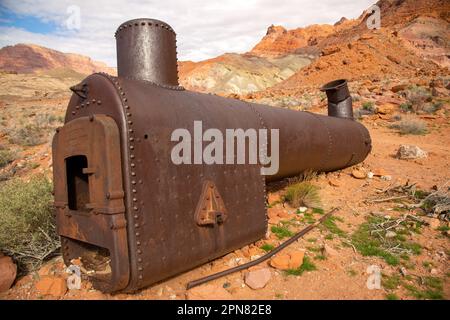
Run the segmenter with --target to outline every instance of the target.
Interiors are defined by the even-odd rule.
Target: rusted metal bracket
[[[218,224],[219,225],[225,222],[228,215],[222,198],[215,184],[211,181],[205,181],[203,187],[202,193],[198,204],[195,213],[195,219],[198,225],[202,226]]]
[[[71,87],[70,86],[70,90],[76,94],[78,96],[83,99],[86,99],[88,94],[88,87],[86,83],[80,83]]]

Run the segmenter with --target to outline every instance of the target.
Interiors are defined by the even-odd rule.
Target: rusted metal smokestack
[[[115,34],[116,39],[118,76],[121,77],[149,81],[162,86],[178,86],[177,58],[176,45],[176,35],[172,28],[164,22],[158,20],[141,18],[128,21],[120,25]]]
[[[326,92],[328,100],[328,115],[334,117],[354,119],[353,118],[352,99],[347,84],[347,80],[343,79],[339,79],[328,83],[324,85],[321,89],[321,91]]]

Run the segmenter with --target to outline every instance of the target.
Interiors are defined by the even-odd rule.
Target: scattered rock
[[[280,210],[278,213],[278,216],[281,218],[289,218],[289,214],[288,212],[284,210]]]
[[[408,85],[406,84],[398,84],[400,85],[396,85],[391,88],[391,91],[395,93],[396,93],[400,91],[402,91],[408,88]]]
[[[327,244],[326,243],[322,249],[323,256],[324,255],[328,257],[330,257],[337,256],[339,254],[337,250],[336,250]]]
[[[270,260],[270,265],[275,268],[278,269],[282,270],[295,269],[299,268],[302,264],[304,258],[305,250],[300,250],[302,251],[297,251],[285,254],[278,255],[274,257]]]
[[[278,217],[277,210],[273,209],[275,208],[270,208],[267,210],[267,214],[269,219],[273,218],[277,218]]]
[[[448,97],[449,95],[449,90],[445,88],[433,87],[431,91],[432,92],[432,96],[437,97]]]
[[[411,159],[426,158],[428,155],[428,153],[417,146],[413,145],[401,145],[397,152],[397,158],[402,159]]]
[[[362,35],[359,37],[359,40],[368,40],[373,39],[373,35],[367,33]]]
[[[406,275],[407,277],[408,273],[405,267],[401,267],[400,270],[401,275],[405,277]]]
[[[281,199],[279,194],[273,193],[269,193],[268,196],[268,201],[270,204],[276,202],[280,201]]]
[[[423,217],[423,219],[431,228],[435,230],[439,228],[440,227],[440,223],[439,219],[430,217]]]
[[[269,218],[268,223],[273,225],[277,225],[281,220],[281,218],[277,216],[275,217]]]
[[[376,97],[377,103],[378,105],[389,104],[390,104],[396,107],[401,105],[401,104],[405,102],[405,100],[403,99],[386,96],[378,96]]]
[[[82,266],[81,258],[76,258],[78,259],[73,259],[69,262],[73,265],[80,266]]]
[[[88,291],[88,292],[83,294],[83,299],[88,300],[107,300],[107,296],[101,292],[96,290],[91,290],[93,291]]]
[[[384,175],[380,177],[380,179],[386,181],[390,181],[392,180],[392,176],[388,175]]]
[[[242,250],[243,254],[246,258],[250,258],[254,256],[260,255],[261,251],[258,247],[253,246]]]
[[[430,271],[431,274],[433,275],[437,275],[438,274],[438,270],[434,268],[433,267]]]
[[[364,170],[360,169],[354,169],[352,172],[352,176],[357,179],[365,179],[367,176],[366,172]]]
[[[291,251],[290,256],[289,268],[292,269],[296,269],[300,267],[302,265],[305,253],[305,251],[303,251],[305,250],[292,252]]]
[[[385,169],[381,168],[377,168],[372,171],[374,176],[379,176],[377,177],[386,176],[388,175],[388,173]]]
[[[306,207],[299,207],[299,209],[297,209],[301,212],[299,213],[303,213],[306,212],[308,208]]]
[[[51,262],[44,265],[39,269],[38,274],[41,277],[45,276],[52,275],[55,273],[53,263],[52,264]]]
[[[371,179],[375,176],[374,175],[373,172],[368,172],[367,175],[368,178]]]
[[[383,217],[386,215],[382,212],[378,211],[371,211],[370,214],[377,217]]]
[[[391,55],[387,55],[386,58],[391,61],[397,64],[401,64],[400,58],[399,60],[398,58]]]
[[[16,277],[17,273],[17,267],[10,257],[6,256],[3,256],[0,252],[0,292],[3,292],[9,289],[12,285]]]
[[[322,55],[325,56],[333,54],[339,52],[341,49],[339,47],[335,46],[330,46],[332,47],[327,47],[322,50]]]
[[[385,235],[386,238],[392,238],[396,237],[397,233],[393,231],[387,231]]]
[[[288,254],[284,254],[282,255],[278,255],[274,257],[270,260],[270,265],[276,269],[285,270],[289,269],[289,263],[290,257]]]
[[[436,87],[440,88],[444,88],[445,87],[444,85],[444,81],[441,79],[434,79],[430,81],[429,87],[432,88]]]
[[[232,295],[228,291],[221,286],[209,284],[205,284],[191,289],[187,293],[187,299],[190,300],[232,300]]]
[[[336,187],[340,187],[341,186],[341,182],[338,179],[332,178],[329,179],[329,184],[332,186]]]
[[[385,115],[391,114],[396,110],[396,106],[392,104],[388,103],[378,106],[377,107],[377,113]]]
[[[269,269],[268,268],[264,268],[262,269],[256,270],[248,272],[245,276],[245,282],[250,288],[255,289],[259,289],[264,288],[271,278],[271,273]]]
[[[37,282],[35,286],[37,290],[38,291],[42,294],[45,295],[49,295],[55,297],[60,297],[64,295],[67,291],[67,287],[66,280],[60,277],[44,276],[46,277],[43,277]]]

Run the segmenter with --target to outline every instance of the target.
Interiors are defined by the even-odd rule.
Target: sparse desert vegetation
[[[7,165],[13,161],[15,159],[16,155],[12,150],[6,149],[0,146],[0,168],[1,168]]]
[[[399,133],[405,135],[409,134],[418,135],[423,135],[427,133],[427,127],[426,123],[422,120],[412,117],[405,117],[390,126],[392,129],[396,129]]]
[[[33,177],[28,181],[23,181],[19,179],[12,180],[0,184],[0,246],[4,252],[12,256],[18,264],[20,272],[32,271],[40,266],[43,261],[59,247],[59,237],[56,232],[56,228],[53,209],[52,184],[50,180],[42,175]]]

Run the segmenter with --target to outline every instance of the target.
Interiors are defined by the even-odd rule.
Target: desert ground
[[[405,90],[394,93],[391,89],[394,85],[367,81],[351,83],[352,91],[364,93],[369,85],[380,93],[373,96],[356,96],[355,109],[364,111],[360,121],[369,129],[373,142],[373,150],[365,161],[358,166],[331,173],[312,174],[302,179],[317,187],[323,211],[308,209],[305,213],[282,201],[288,187],[297,180],[290,180],[268,185],[268,203],[269,231],[266,238],[195,269],[132,294],[104,294],[94,289],[85,275],[80,290],[68,290],[65,284],[68,274],[60,256],[51,258],[35,271],[20,275],[11,289],[1,294],[0,299],[208,299],[213,298],[236,299],[445,299],[450,295],[449,268],[449,218],[433,215],[419,204],[426,194],[440,192],[448,198],[450,178],[450,111],[447,97],[434,97],[430,93],[423,106],[439,103],[439,110],[414,112],[401,110],[399,106],[408,101],[404,96],[404,91],[432,90],[423,79],[417,79],[417,83],[411,83],[411,79],[403,79],[409,83]],[[65,109],[70,95],[68,87],[80,80],[76,78],[48,76],[43,82],[40,76],[1,74],[1,98],[2,132],[0,140],[3,150],[14,150],[14,158],[0,170],[2,180],[17,178],[26,180],[37,174],[51,175],[52,168],[50,139],[55,128],[62,125]],[[331,220],[315,229],[277,255],[277,261],[270,260],[248,270],[230,275],[186,291],[187,282],[255,259],[282,242],[296,231],[317,220],[323,213],[335,207],[339,208]],[[397,226],[388,230],[394,232],[394,243],[405,249],[397,253],[386,248],[384,252],[393,252],[394,260],[383,258],[384,253],[379,254],[367,253],[355,235],[370,221],[378,223],[388,222]],[[397,152],[401,145],[414,145],[427,153],[425,157],[414,159],[399,159]],[[369,266],[379,266],[381,273],[381,287],[369,290],[367,284],[370,274]],[[326,113],[326,100],[317,92],[317,105],[308,111]],[[21,137],[19,129],[30,123],[38,124],[38,128]],[[290,260],[296,255],[304,256],[301,266]],[[283,263],[295,265],[284,271]],[[256,279],[247,278],[251,272],[256,272]],[[409,133],[411,125],[420,132]],[[37,139],[25,142],[19,139]],[[263,288],[251,289],[262,284]]]

